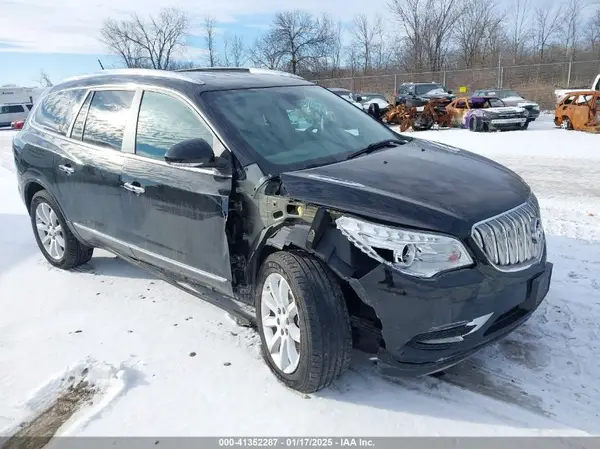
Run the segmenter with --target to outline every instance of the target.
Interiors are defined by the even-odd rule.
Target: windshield
[[[511,90],[506,90],[502,91],[498,91],[496,96],[502,99],[512,97],[519,97],[520,99],[520,95],[516,92]]]
[[[415,93],[418,95],[423,95],[435,90],[436,91],[442,91],[437,93],[446,93],[442,85],[440,84],[432,83],[430,84],[426,84],[416,85],[415,88]]]
[[[216,120],[235,146],[242,147],[255,158],[265,173],[273,174],[338,162],[346,159],[351,154],[371,144],[387,139],[403,138],[362,111],[330,91],[318,86],[305,85],[204,92],[201,97],[203,105]]]

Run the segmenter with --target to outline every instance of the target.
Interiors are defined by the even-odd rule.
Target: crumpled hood
[[[441,144],[419,139],[393,148],[388,148],[350,160],[324,166],[281,174],[283,193],[295,199],[396,224],[467,237],[474,223],[513,208],[526,201],[530,194],[530,188],[520,177],[506,167],[478,155]]]

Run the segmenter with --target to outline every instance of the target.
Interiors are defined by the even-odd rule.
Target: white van
[[[27,117],[33,105],[32,103],[19,103],[15,104],[0,104],[0,127],[9,127],[13,121],[18,120],[25,120]]]

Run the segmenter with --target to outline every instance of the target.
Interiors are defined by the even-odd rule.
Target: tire
[[[68,227],[57,203],[47,191],[41,190],[34,195],[30,204],[30,218],[33,232],[37,243],[40,250],[48,262],[55,267],[67,270],[86,263],[92,258],[94,248],[82,244],[72,233]],[[58,252],[54,252],[54,256],[44,245],[40,232],[43,232],[45,236],[54,234],[56,244],[58,244]],[[45,221],[49,221],[55,226],[48,235],[48,231],[38,231],[38,220],[43,225]],[[60,243],[61,239],[64,244],[64,248],[62,254],[60,250]]]
[[[328,386],[342,375],[348,368],[351,360],[352,346],[352,338],[349,314],[340,285],[327,266],[317,259],[305,253],[297,251],[281,251],[270,255],[262,265],[259,273],[255,300],[257,324],[261,340],[263,359],[278,379],[288,387],[302,393],[312,393]],[[278,327],[284,320],[277,321],[277,312],[271,311],[277,302],[270,295],[269,286],[276,286],[282,279],[287,282],[298,312],[287,315],[291,319],[289,327]],[[291,357],[287,358],[288,366],[282,363],[278,365],[275,360],[281,358],[272,356],[267,344],[275,334],[280,337],[274,341],[273,347],[280,348],[283,342],[281,335],[285,335],[286,342],[292,342],[298,355],[298,362],[294,364]],[[298,334],[293,325],[299,329],[299,344],[294,341],[293,333]],[[266,327],[263,323],[263,315],[271,320]],[[270,308],[267,301],[263,302],[263,289],[265,298],[270,298]],[[289,295],[285,301],[289,303]]]
[[[522,130],[527,130],[530,122],[528,121],[526,121],[522,127],[519,128]]]
[[[469,130],[473,132],[480,132],[482,128],[482,124],[480,119],[478,118],[480,117],[472,117],[469,122]]]

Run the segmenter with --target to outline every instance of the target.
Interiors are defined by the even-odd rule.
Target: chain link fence
[[[556,63],[515,66],[501,66],[494,68],[459,70],[450,70],[438,72],[403,73],[312,80],[322,86],[330,88],[335,87],[348,89],[354,92],[375,92],[385,94],[391,101],[398,85],[404,82],[430,82],[443,83],[458,96],[460,87],[466,87],[466,96],[477,89],[498,88],[507,88],[515,90],[522,96],[529,100],[537,102],[544,109],[554,109],[554,89],[559,88],[590,88],[595,78],[600,72],[600,60]]]

